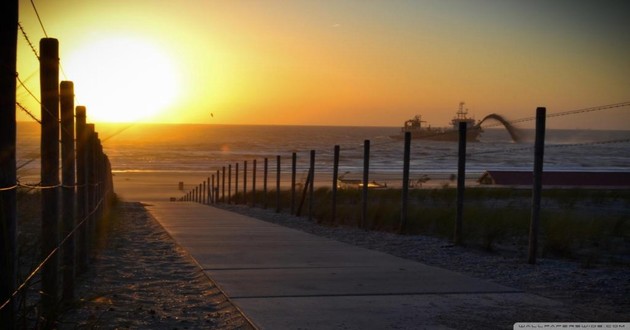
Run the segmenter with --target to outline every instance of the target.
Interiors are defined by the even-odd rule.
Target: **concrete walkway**
[[[558,306],[556,302],[500,285],[374,251],[327,239],[212,207],[193,203],[156,202],[146,207],[180,245],[188,251],[208,275],[245,314],[261,329],[418,329],[427,328],[446,329],[457,326],[451,318],[455,315],[465,321],[465,313],[472,305],[478,310],[487,310],[490,318],[492,310],[522,304],[534,305],[544,309]]]

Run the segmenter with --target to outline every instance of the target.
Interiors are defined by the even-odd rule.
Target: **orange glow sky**
[[[269,124],[398,126],[418,112],[433,126],[446,126],[462,100],[478,120],[493,111],[514,119],[533,116],[536,106],[546,106],[550,113],[630,101],[630,19],[630,2],[625,0],[591,1],[564,0],[500,1],[483,0],[337,1],[302,1],[118,0],[96,1],[63,0],[47,1],[35,1],[48,35],[60,40],[61,63],[68,79],[75,82],[77,103],[88,106],[88,120],[210,123],[223,124]],[[549,120],[549,127],[630,129],[629,107]],[[18,72],[29,88],[38,94],[37,61],[21,33],[18,37]],[[29,0],[20,0],[20,20],[35,47],[43,34]],[[39,112],[39,108],[23,89],[18,88],[18,99]],[[29,120],[20,111],[17,120]]]

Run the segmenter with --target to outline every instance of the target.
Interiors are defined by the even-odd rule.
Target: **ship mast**
[[[466,120],[467,118],[467,113],[468,113],[467,109],[464,109],[465,101],[464,103],[463,101],[459,103],[459,108],[457,114],[457,119],[460,120]]]

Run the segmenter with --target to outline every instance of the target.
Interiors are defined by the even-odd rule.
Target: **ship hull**
[[[437,129],[422,129],[418,130],[408,130],[411,134],[411,138],[414,140],[446,141],[455,141],[455,142],[459,140],[459,134],[458,130],[450,129],[439,130]],[[479,136],[483,131],[480,127],[476,126],[471,128],[467,129],[467,142],[479,142]],[[399,140],[404,140],[404,136],[407,131],[403,131],[398,135],[393,135],[389,137]]]

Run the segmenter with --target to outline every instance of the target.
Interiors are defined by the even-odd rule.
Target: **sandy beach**
[[[63,329],[245,329],[251,328],[248,322],[203,272],[185,250],[180,248],[145,210],[140,202],[121,202],[118,207],[117,219],[106,229],[107,237],[102,247],[98,249],[88,272],[80,277],[76,295],[77,302],[73,309],[62,315],[59,326]]]

